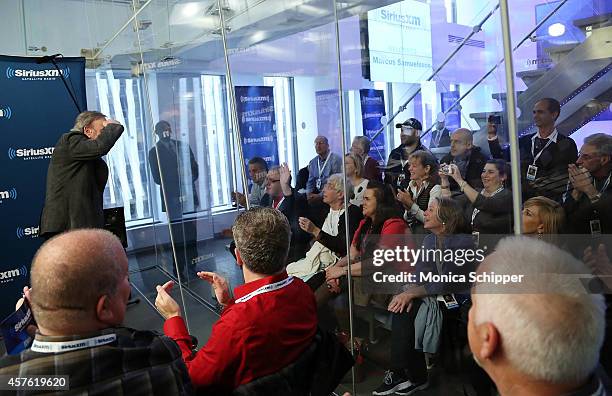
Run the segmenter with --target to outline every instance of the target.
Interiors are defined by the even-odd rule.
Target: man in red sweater
[[[177,342],[180,347],[194,387],[215,393],[229,393],[236,388],[253,380],[276,372],[293,362],[304,352],[313,341],[317,328],[316,304],[313,293],[307,285],[299,279],[287,275],[285,268],[290,238],[290,226],[285,216],[279,211],[272,208],[261,207],[246,211],[238,216],[232,228],[236,246],[235,252],[238,265],[242,267],[245,284],[234,289],[234,299],[231,299],[227,281],[213,272],[199,272],[198,276],[212,284],[218,301],[225,306],[221,317],[213,327],[211,335],[206,345],[196,353],[192,353],[193,345],[181,315],[180,307],[168,293],[172,287],[172,281],[157,287],[158,293],[155,304],[165,318],[164,333]]]

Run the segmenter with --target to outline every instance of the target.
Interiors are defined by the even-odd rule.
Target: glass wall
[[[316,1],[264,0],[172,1],[146,0],[0,0],[2,36],[15,38],[0,44],[0,54],[39,56],[55,53],[86,58],[87,108],[99,110],[124,125],[126,131],[108,155],[109,177],[104,196],[105,207],[123,207],[128,233],[131,284],[142,303],[129,309],[128,320],[132,326],[161,329],[163,321],[154,308],[156,286],[174,280],[173,295],[179,300],[190,330],[204,345],[220,310],[209,284],[196,277],[198,271],[214,271],[227,278],[232,288],[245,282],[234,257],[231,227],[237,214],[247,207],[272,205],[288,215],[293,230],[288,272],[309,282],[317,299],[320,327],[336,332],[357,357],[357,364],[337,390],[366,395],[403,375],[420,387],[429,378],[427,394],[459,394],[483,384],[470,380],[475,369],[467,349],[466,323],[470,300],[465,294],[442,290],[432,295],[419,294],[406,285],[374,284],[373,250],[382,245],[444,248],[438,241],[466,235],[471,248],[490,252],[500,237],[514,233],[594,234],[592,219],[568,217],[566,226],[544,230],[531,222],[536,205],[567,206],[584,194],[568,178],[568,165],[576,162],[590,171],[599,194],[607,191],[605,170],[584,161],[597,155],[597,145],[584,142],[593,133],[612,134],[610,25],[611,6],[604,0],[514,1],[509,5],[511,48],[504,48],[499,2],[491,0]],[[438,339],[415,353],[411,338],[413,315],[426,303],[442,307]],[[556,136],[554,131],[575,141],[560,158],[549,158],[536,138]],[[451,231],[437,212],[446,204],[460,219]],[[591,241],[581,235],[567,239],[577,257]],[[508,91],[504,58],[508,53],[514,70],[514,91]],[[337,233],[334,250],[313,236],[320,232]],[[516,123],[509,127],[508,96],[516,98]],[[341,183],[326,183],[329,175],[338,173]],[[535,196],[548,196],[548,200],[524,202]],[[493,205],[477,206],[476,199],[487,200]],[[600,232],[609,233],[608,225],[600,221]],[[516,158],[508,145],[518,142]],[[314,268],[309,272],[300,269],[305,262]],[[282,177],[288,169],[291,181]]]

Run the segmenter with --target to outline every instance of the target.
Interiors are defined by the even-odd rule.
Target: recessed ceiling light
[[[557,37],[561,36],[566,33],[565,32],[566,30],[565,26],[561,23],[554,23],[548,27],[548,34],[553,37]]]

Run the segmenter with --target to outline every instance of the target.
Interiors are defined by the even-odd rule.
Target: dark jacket
[[[593,204],[586,194],[581,194],[577,202],[571,195],[571,187],[568,193],[563,206],[566,216],[566,232],[572,234],[591,234],[590,223],[593,220],[599,220],[602,234],[612,234],[612,183],[610,183],[605,191],[601,191],[601,198]],[[604,182],[600,181],[597,185],[598,192],[603,186]]]
[[[299,226],[298,218],[305,216],[306,206],[305,197],[292,189],[293,193],[289,196],[285,196],[277,209],[283,213],[288,219],[292,231],[289,254],[287,262],[291,262],[296,261],[303,257],[308,249],[307,244],[311,238],[310,234],[303,231]],[[274,202],[266,192],[261,200],[261,207],[271,207]]]
[[[121,395],[149,395],[153,393],[161,395],[192,395],[191,383],[178,345],[169,338],[150,331],[142,331],[126,328],[105,329],[99,333],[86,336],[50,337],[37,334],[36,339],[42,341],[69,341],[113,333],[117,336],[116,340],[109,344],[59,353],[47,353],[35,352],[29,349],[18,355],[7,355],[0,359],[0,375],[26,376],[41,375],[69,375],[69,390],[64,394],[81,395]],[[51,391],[19,391],[20,395],[46,394]]]
[[[319,235],[319,242],[332,251],[339,257],[343,257],[347,255],[346,244],[346,224],[345,220],[346,214],[348,211],[349,221],[349,233],[348,231],[349,242],[351,242],[356,231],[363,216],[360,208],[354,205],[349,205],[347,210],[339,217],[338,232],[337,236],[333,236],[328,234],[322,230]]]
[[[508,234],[512,232],[512,194],[510,189],[505,189],[491,197],[486,197],[480,193],[477,198],[473,203],[463,194],[458,195],[456,199],[462,206],[464,210],[464,216],[467,224],[471,224],[472,220],[472,215],[475,207],[480,210],[474,219],[472,230],[485,234]]]
[[[180,220],[184,212],[190,207],[194,212],[199,204],[195,181],[199,178],[198,165],[195,159],[192,151],[189,145],[178,140],[170,139],[168,142],[160,141],[149,151],[148,158],[152,176],[156,184],[160,185],[163,183],[164,189],[160,190],[162,210],[167,213],[170,220]],[[192,186],[187,190],[183,184],[182,175],[188,169],[190,169]],[[189,164],[184,163],[188,154],[189,156]],[[168,200],[167,205],[164,198],[164,190],[165,196]]]
[[[378,162],[373,158],[369,156],[364,165],[362,177],[371,181],[382,181],[381,171]]]
[[[474,146],[471,151],[465,176],[463,178],[473,189],[478,189],[483,187],[481,176],[483,170],[486,163],[489,158],[482,153],[480,147]],[[451,164],[455,158],[449,153],[441,159],[440,164]],[[449,177],[450,190],[455,191],[459,191],[460,189],[458,185],[454,179]]]
[[[444,128],[440,131],[436,130],[432,130],[431,135],[430,149],[431,148],[447,147],[450,146],[450,131],[446,128]],[[439,142],[437,142],[438,140],[439,138]]]
[[[102,131],[97,139],[89,139],[83,132],[74,130],[62,135],[56,145],[48,168],[45,203],[41,217],[40,234],[57,233],[76,228],[104,228],[103,201],[103,193],[108,179],[108,168],[102,157],[107,154],[121,135],[124,129],[122,125],[116,124],[109,124]]]
[[[524,200],[535,196],[542,195],[557,201],[560,201],[562,195],[566,188],[568,179],[568,165],[576,162],[577,158],[577,146],[573,139],[559,133],[557,139],[557,143],[551,143],[542,153],[535,164],[538,169],[535,181],[528,181],[526,178],[528,167],[533,163],[532,146],[532,137],[536,134],[531,134],[524,136],[519,139],[519,146],[521,169],[521,173],[522,195]],[[501,148],[498,140],[492,140],[489,144],[493,158],[509,160],[509,155],[505,153]]]
[[[343,376],[354,365],[354,360],[349,351],[339,342],[334,334],[319,329],[311,346],[293,363],[278,372],[265,377],[259,378],[234,390],[232,396],[283,396],[287,395],[298,396],[326,396],[331,394],[339,384]]]
[[[406,162],[408,158],[404,151],[404,146],[403,144],[391,150],[388,160],[387,165],[385,168],[385,183],[397,187],[397,180],[399,176],[403,174],[405,180],[409,181],[410,177],[410,173],[408,169],[408,163],[405,163],[402,167],[402,161]],[[413,152],[420,150],[429,151],[420,141]]]

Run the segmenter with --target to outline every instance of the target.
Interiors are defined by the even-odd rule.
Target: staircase
[[[517,120],[519,136],[536,131],[532,119],[532,108],[539,99],[545,97],[553,97],[561,102],[561,113],[557,121],[557,130],[566,135],[571,135],[609,106],[612,101],[612,33],[612,12],[588,18],[576,20],[572,23],[585,33],[586,39],[582,42],[571,43],[550,47],[546,49],[553,62],[550,68],[522,71],[515,74],[528,86],[526,90],[517,92],[517,101],[520,112]],[[481,129],[485,129],[488,113],[473,113],[469,115],[477,121]],[[496,93],[491,96],[498,101],[505,110],[507,105],[505,93]],[[507,130],[497,132],[503,136],[507,136]],[[505,116],[504,112],[497,112],[498,115]]]

